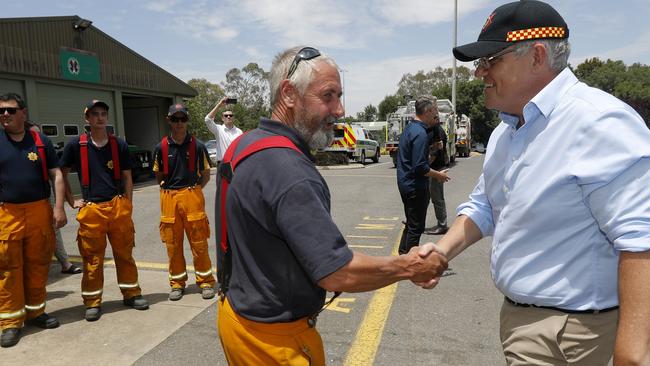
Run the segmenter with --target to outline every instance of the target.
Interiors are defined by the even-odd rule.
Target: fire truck
[[[471,149],[471,123],[470,118],[463,114],[458,121],[458,126],[456,136],[456,149],[459,157],[469,157]]]
[[[387,119],[388,124],[387,139],[385,147],[392,159],[394,166],[396,166],[399,147],[399,138],[405,127],[411,120],[415,118],[415,101],[411,100],[404,106],[398,106],[397,110],[393,113],[388,114]],[[449,99],[438,99],[437,103],[441,124],[447,135],[446,156],[445,165],[454,164],[456,152],[456,119],[451,102]]]

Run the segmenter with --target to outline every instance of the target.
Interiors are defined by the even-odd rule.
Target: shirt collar
[[[315,157],[313,156],[309,147],[307,143],[298,132],[298,131],[281,122],[265,118],[261,118],[258,128],[265,131],[270,132],[274,134],[284,136],[288,138],[309,158],[313,161],[315,161]]]
[[[568,67],[559,74],[525,105],[523,111],[524,121],[527,123],[535,120],[538,115],[542,114],[546,119],[550,115],[569,88],[579,81]],[[514,115],[503,112],[499,112],[500,119],[511,127],[516,128],[519,122],[519,117]]]
[[[187,132],[184,141],[179,145],[184,145],[190,142],[191,138],[191,134]],[[171,133],[168,137],[168,143],[178,145],[174,140],[172,137]]]
[[[571,70],[567,67],[548,84],[534,97],[531,100],[524,109],[524,111],[529,104],[534,104],[545,117],[547,118],[566,93],[568,89],[578,82],[578,80]]]
[[[428,131],[429,130],[429,126],[428,126],[422,121],[415,118],[411,120],[413,121],[411,122],[416,122],[420,124],[424,129]]]

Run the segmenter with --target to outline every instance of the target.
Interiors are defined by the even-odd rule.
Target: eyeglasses
[[[226,118],[233,118],[234,115],[230,114],[224,114],[223,117]]]
[[[7,107],[5,108],[0,108],[0,115],[4,115],[6,111],[7,112],[11,115],[17,114],[16,113],[19,108]]]
[[[517,49],[515,48],[508,48],[493,55],[489,57],[483,57],[478,59],[474,61],[474,65],[477,69],[480,68],[487,70],[501,57],[508,53],[513,52]]]
[[[184,122],[182,123],[188,122],[188,118],[186,117],[180,117],[171,116],[170,119],[171,122],[173,123]]]
[[[302,60],[307,61],[316,58],[322,54],[316,49],[311,47],[304,47],[297,53],[293,60],[291,64],[286,78],[289,80],[296,70],[298,65]]]

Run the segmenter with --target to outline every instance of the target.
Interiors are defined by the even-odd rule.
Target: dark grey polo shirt
[[[236,151],[241,151],[252,142],[266,136],[283,135],[293,141],[302,153],[289,149],[277,148],[260,151],[239,163],[229,188],[226,206],[227,225],[232,251],[232,275],[227,296],[235,312],[251,320],[268,323],[275,322],[286,322],[314,314],[323,306],[326,292],[317,285],[318,281],[339,269],[352,259],[352,253],[330,215],[330,192],[324,179],[315,168],[307,145],[294,129],[275,121],[262,119],[258,127],[242,138]],[[217,233],[220,233],[218,214],[219,200],[217,197]]]

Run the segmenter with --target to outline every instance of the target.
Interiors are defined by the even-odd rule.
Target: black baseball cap
[[[569,30],[567,24],[559,13],[547,3],[535,0],[521,0],[500,6],[489,15],[476,42],[471,43],[453,48],[453,55],[460,61],[469,61],[492,55],[510,46],[516,42],[533,39],[544,39],[551,38],[560,39],[569,37]]]
[[[87,103],[84,110],[84,115],[88,113],[88,111],[96,106],[101,106],[107,110],[108,112],[109,108],[108,104],[100,100],[94,99]]]
[[[189,113],[186,108],[183,104],[177,103],[178,104],[174,104],[169,107],[168,116],[172,116],[174,114],[179,112],[185,114],[187,117]]]

